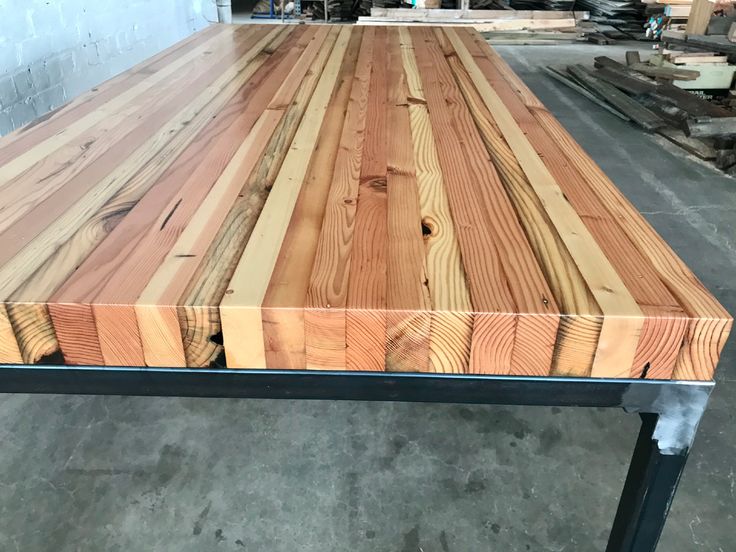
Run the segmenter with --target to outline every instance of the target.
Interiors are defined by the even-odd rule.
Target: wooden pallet
[[[292,368],[710,379],[732,322],[728,314],[478,33],[463,27],[212,26],[0,141],[0,363],[64,362],[81,365],[158,366]]]

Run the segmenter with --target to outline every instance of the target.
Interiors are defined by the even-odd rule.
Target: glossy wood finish
[[[313,26],[215,26],[204,30],[0,141],[0,363],[43,363],[51,360],[80,365],[169,366],[328,369],[711,380],[732,321],[728,314],[477,32],[465,28]]]

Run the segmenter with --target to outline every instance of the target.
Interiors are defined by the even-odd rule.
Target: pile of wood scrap
[[[728,56],[714,52],[689,52],[675,51],[663,48],[660,55],[652,56],[649,61],[661,67],[677,69],[681,68],[698,72],[699,76],[694,80],[681,81],[678,85],[682,88],[692,90],[703,91],[708,94],[730,89],[736,72],[736,66],[729,63]]]
[[[570,31],[505,31],[483,32],[482,35],[489,44],[494,45],[552,45],[567,44],[584,41],[591,35],[584,35],[581,28],[580,30]]]
[[[358,17],[358,25],[418,25],[471,26],[480,32],[503,31],[542,31],[557,30],[576,31],[578,22],[588,19],[588,12],[567,12],[531,10],[518,11],[514,10],[415,9],[375,8],[371,8],[371,16]]]
[[[736,136],[736,112],[731,109],[727,100],[720,103],[707,100],[673,84],[684,79],[698,79],[699,73],[679,65],[672,67],[656,66],[641,62],[638,52],[628,52],[626,65],[605,56],[595,57],[595,69],[579,65],[545,68],[549,75],[620,117],[634,123],[648,131],[658,133],[702,159],[714,162],[717,167],[736,175],[736,151],[733,146]]]
[[[709,51],[730,55],[736,55],[736,42],[730,41],[726,35],[699,35],[687,34],[684,32],[670,30],[666,30],[662,33],[661,40],[664,45],[676,45],[683,46],[690,50]]]

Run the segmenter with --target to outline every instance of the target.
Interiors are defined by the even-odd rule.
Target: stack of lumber
[[[576,5],[575,0],[510,0],[510,7],[519,10],[538,10],[561,11],[572,11]]]
[[[638,0],[579,0],[576,4],[577,8],[588,10],[591,15],[591,21],[603,25],[610,25],[630,38],[641,39],[645,38],[643,26],[646,19],[645,12],[645,5]]]
[[[0,142],[0,364],[64,363],[74,365],[201,367],[384,371],[710,380],[732,323],[731,317],[500,57],[471,28],[373,27],[347,25],[213,25]]]
[[[563,12],[532,10],[527,11],[511,10],[463,10],[433,9],[396,9],[372,8],[370,17],[359,17],[357,24],[362,25],[426,25],[433,26],[442,25],[471,27],[481,32],[497,31],[542,30],[575,30],[578,22],[588,18],[588,12]]]
[[[641,19],[642,7],[638,1],[634,0],[580,0],[575,4],[579,7],[588,10],[592,16],[616,20]]]
[[[595,58],[595,68],[591,69],[580,65],[547,68],[548,75],[623,119],[631,121],[646,130],[658,133],[702,159],[713,161],[718,168],[736,173],[736,152],[733,147],[736,136],[736,113],[722,104],[706,100],[673,84],[678,80],[698,79],[699,73],[682,64],[672,68],[641,63],[637,52],[630,52],[627,56],[629,64],[625,65],[605,56]],[[670,53],[671,59],[677,60],[686,54]]]
[[[567,31],[493,31],[489,32],[483,32],[482,35],[490,45],[556,45],[580,42],[584,42],[589,35],[583,34],[583,32]]]
[[[666,45],[671,44],[685,47],[689,50],[710,51],[730,55],[736,55],[736,43],[729,41],[726,35],[690,35],[680,31],[667,30],[662,33],[661,41]]]

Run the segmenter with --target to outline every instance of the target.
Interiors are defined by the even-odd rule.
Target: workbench
[[[477,32],[458,27],[310,25],[212,25],[0,141],[0,392],[21,392],[428,401],[503,404],[621,407],[642,414],[643,425],[608,547],[609,552],[654,550],[713,382],[713,374],[732,323],[731,317],[581,148]]]

